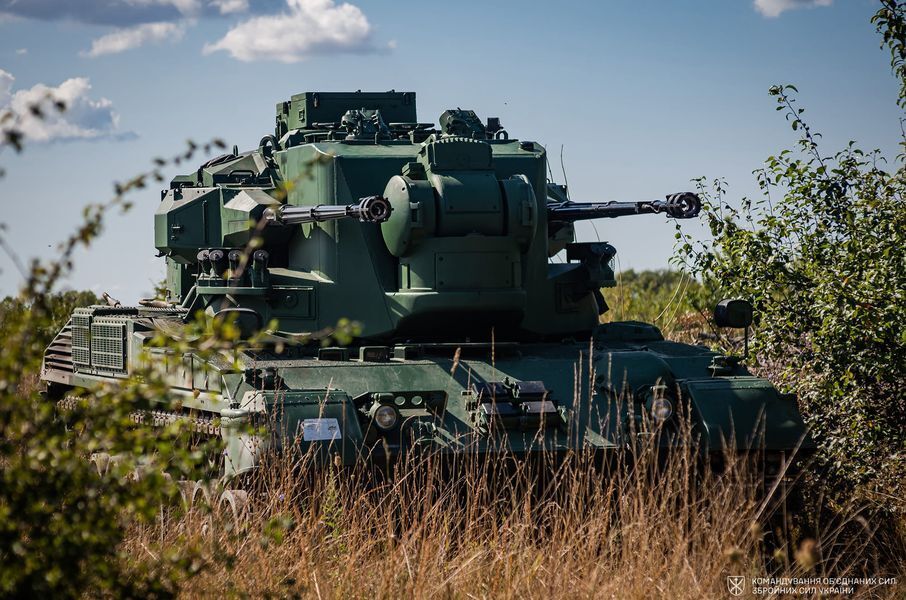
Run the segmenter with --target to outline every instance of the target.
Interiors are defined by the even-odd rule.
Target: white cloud
[[[113,54],[136,48],[148,43],[153,43],[168,40],[180,40],[185,32],[185,25],[181,23],[158,22],[143,24],[128,28],[116,30],[92,41],[91,49],[82,53],[84,56],[93,57],[109,54]]]
[[[15,51],[15,54],[20,56],[25,55],[29,52],[27,48],[20,48]]]
[[[350,52],[355,53],[378,52],[393,49],[392,43],[379,46],[374,43],[371,24],[361,9],[346,0],[0,0],[0,18],[66,21],[110,27],[105,34],[92,41],[90,48],[82,52],[82,56],[93,57],[122,52],[148,44],[181,39],[190,25],[202,20],[240,19],[221,39],[205,44],[205,54],[222,51],[241,61],[273,60],[291,63],[319,54]]]
[[[202,6],[201,0],[126,0],[126,4],[140,7],[151,6],[155,6],[172,7],[178,10],[182,14],[188,14],[197,12]]]
[[[230,14],[247,12],[249,9],[249,5],[248,0],[211,0],[211,5],[218,8],[221,14]]]
[[[253,17],[235,26],[219,41],[204,46],[204,53],[209,54],[218,51],[228,52],[233,58],[243,61],[272,60],[288,63],[300,61],[312,55],[334,52],[366,52],[378,50],[372,42],[372,28],[367,18],[359,8],[349,3],[335,4],[334,0],[286,0],[288,11],[281,14]]]
[[[261,14],[272,11],[282,5],[282,0],[0,0],[0,15],[52,21],[63,20],[120,27],[129,27],[140,24],[162,22],[176,22],[188,18],[218,17],[239,12],[253,11]]]
[[[766,17],[772,18],[777,17],[784,12],[792,9],[822,7],[831,5],[834,0],[754,0],[754,6],[760,13]]]
[[[1,69],[0,70],[0,113],[3,113],[10,103],[11,93],[12,86],[15,78],[9,73]]]
[[[69,78],[57,87],[39,84],[27,89],[12,91],[15,78],[9,73],[0,69],[0,113],[10,110],[19,117],[18,128],[24,135],[25,139],[37,142],[45,142],[69,140],[114,138],[123,139],[134,137],[133,133],[125,133],[118,130],[118,116],[111,101],[105,98],[94,99],[89,96],[92,87],[86,77]],[[62,101],[66,108],[62,113],[53,107],[53,101]],[[34,106],[39,106],[44,117],[35,116],[30,109]]]

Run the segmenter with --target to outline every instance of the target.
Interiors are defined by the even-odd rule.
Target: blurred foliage
[[[91,293],[56,291],[72,267],[72,255],[77,248],[87,246],[102,232],[104,219],[109,213],[129,210],[126,193],[144,187],[147,178],[157,179],[166,161],[159,158],[156,169],[116,186],[117,194],[111,201],[86,207],[83,220],[50,261],[34,260],[26,267],[17,262],[25,281],[19,295],[0,302],[0,327],[5,351],[0,354],[0,579],[0,597],[80,597],[87,591],[125,597],[169,596],[176,592],[176,583],[201,568],[194,547],[188,544],[158,557],[154,563],[136,564],[120,552],[126,523],[153,523],[163,503],[179,493],[174,479],[193,473],[205,457],[206,448],[185,443],[189,433],[181,422],[162,428],[134,427],[134,420],[141,410],[168,405],[167,384],[152,373],[140,373],[117,388],[101,387],[86,397],[73,390],[63,413],[31,383],[40,368],[44,351],[75,306],[98,301]],[[88,459],[100,456],[113,457],[100,469]],[[180,160],[189,158],[197,148],[192,144]],[[209,343],[207,352],[221,352],[221,346]],[[0,236],[0,247],[8,248]],[[223,335],[219,329],[210,336]]]
[[[33,118],[44,119],[48,114],[61,113],[68,109],[65,102],[49,93],[45,93],[41,97],[25,106],[25,115],[11,108],[0,109],[0,151],[7,147],[11,148],[17,153],[21,153],[24,148],[25,136],[22,125],[25,118]],[[0,178],[5,175],[4,169],[0,166]]]
[[[785,387],[798,393],[803,411],[821,447],[818,458],[823,480],[839,498],[854,493],[876,504],[906,512],[906,384],[906,173],[902,156],[892,165],[879,151],[865,152],[851,142],[840,151],[828,156],[820,145],[821,136],[803,119],[804,110],[797,103],[794,85],[771,87],[779,111],[799,135],[796,146],[768,158],[764,167],[754,172],[763,195],[755,200],[744,198],[737,206],[728,202],[725,182],[697,180],[705,203],[703,214],[713,236],[710,241],[694,243],[683,237],[678,251],[693,272],[717,283],[725,294],[751,299],[758,313],[752,346],[762,364],[772,369]],[[874,20],[892,52],[894,72],[903,82],[899,100],[902,106],[906,92],[904,3],[885,2]]]
[[[200,540],[184,540],[150,552],[140,560],[123,545],[128,531],[150,527],[179,506],[180,482],[221,475],[220,438],[198,439],[188,418],[157,427],[135,425],[148,419],[149,410],[180,412],[180,399],[171,393],[167,374],[150,361],[113,385],[100,385],[88,393],[52,384],[42,393],[37,382],[44,352],[77,306],[105,303],[89,292],[58,292],[60,284],[72,270],[75,249],[87,247],[102,233],[106,216],[131,209],[127,195],[163,178],[162,168],[189,160],[198,152],[224,147],[219,140],[200,146],[190,141],[186,151],[170,159],[154,158],[154,169],[115,185],[115,196],[107,202],[87,206],[73,234],[58,246],[55,258],[23,265],[6,244],[0,225],[0,245],[25,279],[19,295],[0,300],[0,333],[5,351],[0,357],[0,597],[76,597],[100,595],[118,597],[174,597],[181,584],[218,556],[204,558]],[[174,330],[158,331],[147,346],[178,362],[189,353],[203,364],[215,358],[238,369],[240,352],[271,334],[278,324],[269,323],[267,332],[242,340],[238,324],[197,312]],[[346,343],[360,332],[360,324],[343,319],[334,327],[306,336],[269,340],[276,345],[303,343]],[[261,239],[254,238],[243,255],[243,265]]]

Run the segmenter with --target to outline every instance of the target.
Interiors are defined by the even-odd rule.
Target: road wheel
[[[99,476],[104,477],[107,473],[109,466],[111,456],[109,454],[104,452],[97,452],[99,453],[94,453],[90,456],[89,460],[95,467]]]
[[[245,490],[231,489],[223,491],[220,497],[219,508],[221,515],[226,515],[231,517],[237,526],[241,525],[246,519],[248,515],[248,494]]]

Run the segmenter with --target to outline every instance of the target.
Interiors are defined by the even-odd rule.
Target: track
[[[212,414],[199,413],[198,411],[184,412],[157,410],[141,410],[130,413],[130,417],[133,422],[140,425],[149,425],[153,427],[164,427],[178,422],[185,423],[190,431],[207,436],[219,436],[220,430],[219,417]],[[60,400],[56,404],[58,412],[73,412],[76,408],[81,398],[69,395]]]

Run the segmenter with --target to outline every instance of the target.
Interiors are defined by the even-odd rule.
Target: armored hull
[[[659,445],[689,444],[688,431],[702,452],[757,451],[774,463],[802,448],[805,429],[793,397],[779,394],[770,383],[722,360],[723,356],[701,347],[666,341],[654,326],[636,322],[617,322],[598,326],[587,341],[565,340],[558,343],[421,343],[401,345],[285,350],[246,350],[237,362],[186,355],[169,365],[167,377],[171,395],[180,405],[136,415],[136,420],[153,427],[184,419],[199,434],[223,440],[225,476],[233,476],[254,470],[262,453],[271,450],[311,453],[323,464],[391,461],[408,452],[532,455],[560,455],[579,450],[605,455],[623,451],[656,433]],[[65,404],[65,391],[125,379],[137,361],[165,361],[142,346],[164,319],[178,324],[179,313],[143,308],[112,308],[100,306],[80,310],[55,343],[54,353],[46,358],[44,376]],[[387,406],[394,418],[379,421],[377,409]],[[78,345],[90,336],[94,347]],[[66,342],[69,335],[74,342],[69,353]]]

